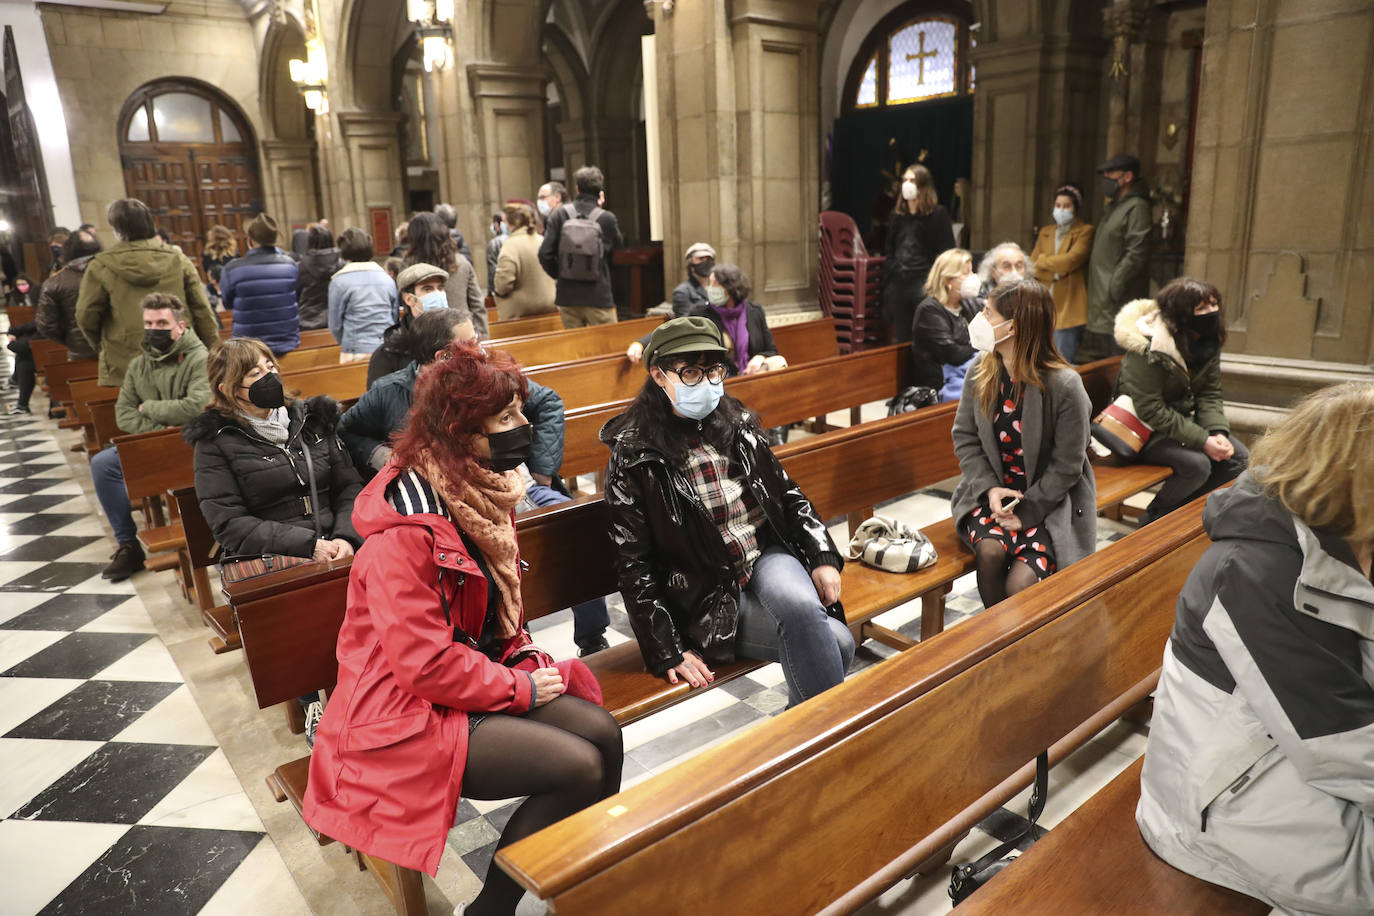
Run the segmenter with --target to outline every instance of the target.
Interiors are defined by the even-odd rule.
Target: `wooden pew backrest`
[[[180,426],[154,432],[114,437],[113,443],[117,447],[126,487],[131,500],[162,495],[180,488],[194,485],[194,450],[182,437]]]
[[[96,360],[81,360],[69,362],[61,362],[50,365],[46,373],[46,378],[50,399],[54,404],[70,402],[72,398],[70,388],[70,382],[77,379],[95,379],[99,374],[98,364]]]
[[[323,394],[341,400],[360,397],[367,387],[368,362],[364,361],[333,365],[293,372],[282,372],[283,387],[288,391],[299,392],[297,396],[303,399]]]
[[[653,330],[663,320],[660,316],[623,322],[502,339],[493,339],[487,344],[490,349],[504,350],[523,366],[536,366],[590,357],[623,354],[630,342]]]

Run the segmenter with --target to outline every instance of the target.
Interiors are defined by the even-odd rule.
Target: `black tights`
[[[622,730],[611,715],[601,707],[574,697],[562,696],[522,716],[490,714],[471,732],[461,794],[470,799],[490,800],[529,796],[517,809],[502,832],[498,850],[619,791],[623,757]],[[493,862],[489,867],[482,891],[465,912],[471,916],[514,913],[524,889]]]
[[[1028,563],[1009,559],[1009,555],[1000,542],[992,538],[987,538],[978,542],[974,547],[977,587],[984,607],[988,608],[1036,583],[1038,578]]]

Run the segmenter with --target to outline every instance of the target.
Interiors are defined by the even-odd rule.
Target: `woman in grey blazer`
[[[952,497],[952,511],[960,532],[975,554],[978,588],[985,607],[990,607],[1094,551],[1096,536],[1095,479],[1087,456],[1091,407],[1079,375],[1063,359],[1053,345],[1055,306],[1048,289],[1032,279],[997,287],[969,326],[971,343],[982,352],[973,365],[960,400],[953,429],[953,442],[962,477]]]

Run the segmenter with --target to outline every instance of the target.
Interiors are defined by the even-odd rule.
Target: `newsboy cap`
[[[1097,174],[1112,171],[1129,171],[1136,175],[1140,175],[1140,160],[1135,156],[1127,154],[1118,154],[1099,165],[1096,169]]]
[[[403,269],[397,277],[397,287],[399,292],[407,292],[423,281],[436,276],[447,281],[449,275],[447,271],[432,265],[421,263],[417,263]]]
[[[685,260],[690,263],[695,256],[702,254],[707,255],[713,259],[716,259],[716,252],[710,244],[702,242],[698,242],[691,245],[686,251]]]
[[[696,316],[675,318],[663,323],[653,332],[643,353],[643,363],[646,368],[651,367],[658,358],[681,353],[706,352],[727,352],[718,326],[708,318]]]

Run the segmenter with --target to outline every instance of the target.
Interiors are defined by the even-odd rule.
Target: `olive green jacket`
[[[1140,299],[1126,304],[1117,316],[1115,330],[1116,342],[1125,350],[1118,379],[1118,392],[1132,398],[1137,416],[1152,429],[1151,439],[1162,436],[1174,439],[1186,447],[1201,451],[1208,436],[1214,433],[1229,433],[1230,427],[1224,412],[1221,387],[1220,354],[1191,370],[1164,321],[1154,300]]]
[[[1117,314],[1127,302],[1147,296],[1149,292],[1149,254],[1152,226],[1151,206],[1144,181],[1136,181],[1127,189],[1122,198],[1110,204],[1096,227],[1087,274],[1087,331],[1110,335]]]
[[[188,324],[208,349],[218,341],[218,325],[195,267],[180,250],[154,239],[129,242],[120,242],[93,257],[82,276],[76,307],[76,322],[98,354],[100,385],[112,387],[122,384],[126,366],[139,354],[143,335],[142,301],[148,294],[156,292],[176,295],[188,308]]]
[[[116,422],[120,429],[130,435],[183,425],[201,414],[210,402],[211,392],[207,374],[207,350],[198,337],[188,328],[165,355],[146,347],[128,364],[115,406]]]

